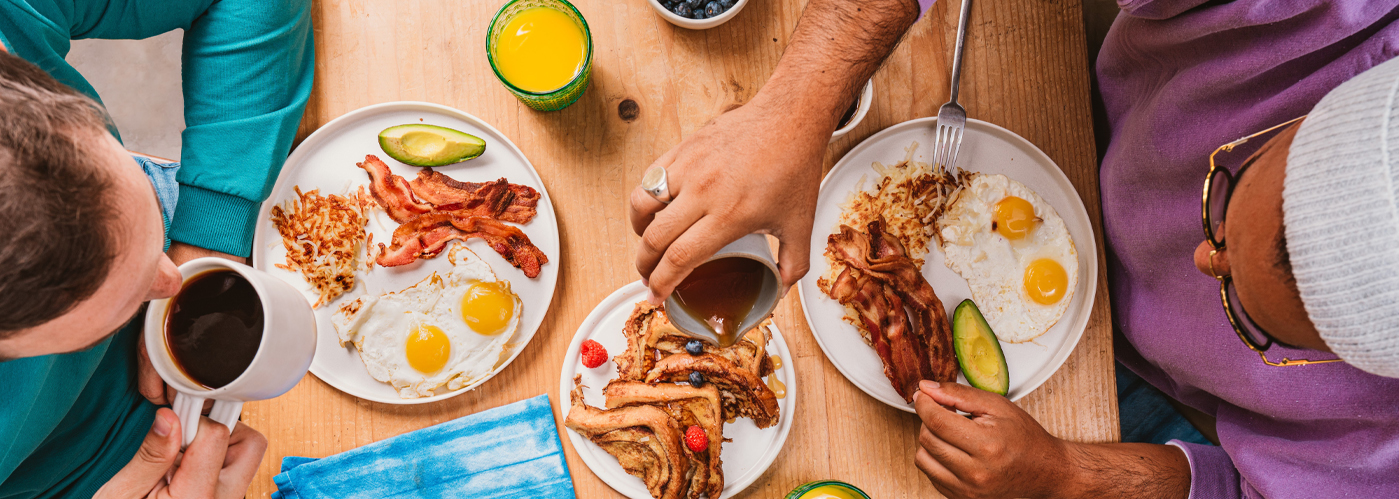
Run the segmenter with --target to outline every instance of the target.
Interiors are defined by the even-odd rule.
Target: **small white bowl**
[[[711,18],[699,20],[684,18],[666,9],[659,0],[647,0],[651,7],[657,11],[661,16],[674,25],[684,28],[695,30],[702,30],[712,28],[722,24],[736,16],[748,2],[748,0],[737,0],[733,6],[718,16]]]
[[[834,142],[854,129],[862,120],[867,114],[870,108],[873,97],[873,81],[871,78],[864,87],[858,102],[858,106],[855,114],[845,126],[833,132],[830,142]]]

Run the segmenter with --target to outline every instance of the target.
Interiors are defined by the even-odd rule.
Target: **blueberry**
[[[692,355],[699,355],[703,353],[703,343],[699,340],[691,340],[685,344],[685,350]]]
[[[692,13],[691,9],[686,2],[680,2],[673,11],[678,16],[685,18],[690,18]]]
[[[695,371],[690,373],[689,377],[689,381],[692,386],[697,387],[703,387],[706,381],[703,375],[699,372]]]
[[[726,10],[734,6],[737,0],[718,0],[722,7]]]
[[[699,10],[704,6],[705,0],[682,0],[692,10]]]
[[[718,1],[710,1],[705,7],[704,12],[707,17],[715,17],[723,13],[725,9],[721,5]]]
[[[692,9],[691,19],[701,20],[706,19],[706,16],[703,9],[698,8],[693,10]]]

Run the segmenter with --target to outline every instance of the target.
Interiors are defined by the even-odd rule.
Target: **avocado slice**
[[[955,308],[952,325],[954,348],[959,365],[969,383],[976,388],[1002,395],[1008,394],[1009,379],[1007,363],[997,338],[972,300],[966,299]]]
[[[486,144],[483,139],[454,129],[426,124],[408,124],[387,128],[378,135],[379,143],[384,152],[396,160],[409,165],[424,167],[441,166],[460,162],[478,157],[484,152]]]

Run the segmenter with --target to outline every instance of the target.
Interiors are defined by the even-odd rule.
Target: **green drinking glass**
[[[497,12],[488,29],[486,44],[487,57],[499,81],[522,102],[533,109],[541,111],[553,111],[565,108],[578,100],[587,88],[590,78],[593,49],[591,36],[587,22],[574,6],[565,0],[511,0]],[[512,20],[521,13],[537,7],[548,8],[562,13],[574,22],[582,32],[584,43],[584,59],[578,70],[567,83],[556,89],[542,92],[526,90],[508,80],[502,73],[500,62],[497,58],[497,51],[501,36]]]

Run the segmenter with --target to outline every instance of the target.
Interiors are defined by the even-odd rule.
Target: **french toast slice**
[[[720,497],[724,484],[721,456],[721,448],[723,440],[723,421],[720,393],[717,387],[712,384],[699,388],[691,386],[667,383],[653,384],[634,381],[613,380],[603,390],[607,409],[644,405],[661,408],[684,428],[694,425],[699,427],[706,433],[709,443],[707,450],[692,453],[695,459],[694,473],[690,481],[689,498],[694,499],[704,496],[712,499]]]
[[[700,372],[710,384],[718,386],[722,396],[721,402],[726,418],[741,417],[750,417],[758,428],[767,428],[777,424],[779,417],[779,408],[775,394],[763,380],[750,372],[739,368],[726,358],[710,354],[692,355],[670,355],[658,361],[647,375],[645,382],[652,383],[660,381],[684,381],[689,379],[690,373]]]
[[[622,379],[642,380],[657,360],[674,354],[686,354],[684,347],[692,338],[679,330],[671,323],[663,306],[657,306],[644,301],[637,303],[624,328],[624,335],[628,340],[626,352],[613,358]],[[742,369],[748,370],[760,378],[770,375],[774,370],[772,361],[767,351],[767,344],[772,339],[768,328],[771,324],[771,317],[757,327],[746,332],[740,340],[730,347],[722,348],[707,342],[703,343],[704,352],[726,358]]]
[[[581,376],[575,376],[575,389],[570,393],[571,407],[564,425],[587,438],[615,457],[627,472],[642,479],[651,495],[657,499],[684,499],[690,486],[692,456],[683,444],[683,431],[678,422],[660,408],[648,405],[637,405],[608,410],[599,409],[586,404],[582,393]]]

